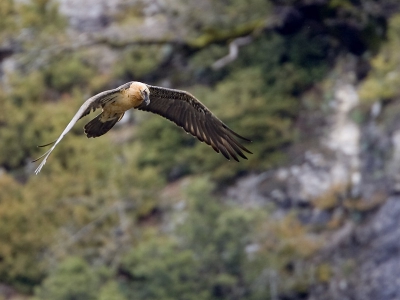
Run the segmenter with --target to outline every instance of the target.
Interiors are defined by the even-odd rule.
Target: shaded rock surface
[[[60,12],[68,18],[71,28],[80,31],[88,31],[92,32],[101,30],[109,25],[111,16],[119,11],[121,8],[127,1],[119,0],[90,0],[86,1],[74,0],[58,0]]]
[[[271,200],[283,203],[291,202],[291,206],[299,206],[312,203],[314,199],[319,198],[335,188],[343,189],[350,186],[356,189],[361,180],[360,167],[360,138],[361,130],[357,124],[349,118],[349,113],[358,103],[358,96],[354,85],[344,82],[338,82],[334,90],[334,96],[330,103],[332,110],[329,125],[325,130],[327,134],[322,138],[318,146],[307,150],[302,156],[302,163],[279,169],[275,171],[270,171],[258,176],[252,175],[239,181],[237,185],[228,189],[228,196],[242,203],[249,203],[253,202],[260,203]]]
[[[354,299],[358,300],[369,299],[376,299],[385,300],[400,299],[400,229],[399,225],[400,211],[400,196],[392,196],[379,208],[374,216],[364,225],[357,227],[352,226],[339,240],[329,246],[328,255],[332,263],[334,263],[334,275],[327,285],[319,285],[313,288],[309,300],[324,299]]]

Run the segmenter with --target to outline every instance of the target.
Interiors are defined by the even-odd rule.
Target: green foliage
[[[215,298],[224,299],[231,299],[240,294],[240,290],[244,288],[249,288],[249,282],[241,282],[241,278],[246,277],[247,271],[250,266],[250,262],[245,251],[246,246],[250,244],[254,241],[256,231],[253,230],[257,220],[259,221],[263,214],[256,211],[246,210],[233,206],[223,205],[210,195],[212,186],[208,180],[200,179],[193,182],[187,192],[189,201],[188,204],[188,215],[185,223],[180,229],[183,243],[193,251],[196,258],[201,261],[199,272],[209,274],[206,282],[210,291],[215,293],[217,289],[221,295]]]
[[[43,82],[43,78],[40,73],[34,72],[25,78],[25,82],[14,82],[13,87],[13,93],[8,95],[4,94],[0,94],[0,98],[4,104],[0,125],[0,140],[8,147],[2,147],[0,151],[0,164],[9,168],[14,168],[23,166],[27,157],[35,146],[35,138],[39,135],[34,126],[26,126],[30,122],[34,122],[38,119],[33,103],[40,103],[43,98],[45,89]]]
[[[42,258],[43,252],[45,247],[48,243],[54,228],[47,223],[42,221],[47,217],[46,213],[37,208],[38,202],[33,200],[23,187],[11,177],[5,174],[0,174],[0,218],[1,222],[0,231],[0,270],[0,281],[9,283],[26,292],[34,285],[38,283],[44,274],[45,268]],[[46,235],[41,234],[46,231]]]
[[[232,204],[223,204],[211,195],[213,188],[212,184],[205,178],[192,180],[186,192],[186,209],[171,215],[174,230],[166,235],[149,229],[141,241],[124,254],[117,268],[102,268],[91,266],[77,258],[69,258],[45,279],[35,294],[38,299],[115,299],[119,300],[134,299],[270,299],[270,279],[264,275],[268,269],[279,277],[287,278],[278,287],[280,291],[299,291],[310,284],[312,268],[305,270],[300,269],[301,265],[294,266],[295,271],[288,274],[287,267],[294,259],[302,263],[319,247],[315,240],[307,236],[307,229],[291,216],[281,221],[270,220],[265,212],[252,209],[244,209]],[[255,245],[256,251],[250,252],[246,250],[249,245]]]
[[[146,299],[158,299],[162,300],[177,299],[208,299],[208,294],[203,288],[201,278],[197,271],[199,264],[190,250],[181,249],[172,241],[155,238],[148,243],[142,243],[127,256],[122,263],[122,267],[124,271],[129,273],[133,280],[126,285],[127,294],[127,298]]]
[[[64,92],[72,90],[73,88],[84,87],[88,85],[95,73],[95,69],[82,59],[76,56],[61,56],[63,57],[58,57],[53,61],[46,67],[45,76],[47,82],[50,87],[60,92]]]
[[[97,299],[98,288],[100,279],[97,272],[82,260],[78,258],[70,258],[61,264],[53,274],[44,281],[42,286],[36,290],[37,299],[46,300],[68,300],[72,299],[79,300],[93,300]]]
[[[20,10],[22,17],[22,27],[36,30],[45,31],[49,34],[49,33],[53,33],[62,28],[66,25],[65,20],[61,16],[58,11],[58,6],[56,1],[50,0],[32,0],[21,5]]]
[[[183,39],[192,47],[197,48],[201,48],[230,37],[237,37],[251,33],[255,30],[260,29],[264,26],[265,20],[271,12],[271,6],[270,1],[258,0],[250,0],[246,2],[239,0],[232,0],[220,2],[209,0],[195,1],[197,0],[167,0],[162,7],[163,13],[163,18],[167,18],[167,24],[172,30],[171,34],[173,39]],[[124,18],[133,20],[132,24],[137,24],[138,14],[132,9],[125,11],[130,14]],[[161,38],[170,38],[169,34]]]
[[[16,10],[15,5],[13,0],[5,0],[0,2],[0,28],[3,28],[0,32],[0,43],[1,43],[5,40],[11,38],[12,34],[17,27],[16,18]]]
[[[400,44],[400,15],[398,14],[390,20],[388,31],[388,42],[383,46],[381,51],[371,60],[372,69],[367,78],[360,87],[359,94],[361,98],[364,102],[369,103],[379,100],[384,100],[391,99],[399,95],[400,89],[399,90],[400,82],[400,74],[399,70],[400,66],[400,59],[397,54]]]
[[[147,242],[142,242],[125,257],[120,268],[128,275],[129,280],[126,284],[125,289],[129,298],[142,299],[233,299],[242,294],[244,290],[249,289],[249,282],[243,282],[249,263],[244,247],[251,241],[251,230],[257,218],[258,212],[244,211],[240,209],[219,204],[210,194],[210,184],[208,180],[201,179],[192,182],[191,187],[187,194],[189,200],[184,223],[177,227],[176,239],[154,236]]]
[[[129,299],[125,297],[121,291],[120,286],[117,282],[113,281],[110,281],[110,282],[104,285],[100,290],[98,300],[126,300]]]
[[[154,71],[161,62],[164,57],[165,52],[168,52],[168,46],[163,47],[156,45],[151,45],[147,46],[140,46],[129,48],[123,51],[123,54],[119,62],[116,64],[114,72],[116,77],[140,78]]]
[[[56,1],[50,0],[33,0],[27,1],[3,0],[0,4],[0,26],[1,30],[0,35],[0,43],[4,41],[8,42],[18,40],[15,36],[17,32],[23,29],[28,29],[32,31],[36,31],[37,34],[48,34],[55,33],[66,25],[64,18],[62,18],[58,12],[58,6]]]
[[[286,38],[277,34],[268,34],[260,38],[243,50],[243,54],[238,61],[236,67],[243,68],[249,65],[259,66],[261,70],[264,83],[262,88],[265,92],[284,96],[291,95],[298,95],[306,90],[312,84],[321,80],[328,70],[329,62],[327,59],[330,42],[328,37],[319,35],[308,28],[304,28],[289,38]]]

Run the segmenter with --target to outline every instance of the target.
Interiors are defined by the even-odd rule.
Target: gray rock
[[[328,285],[318,285],[312,288],[309,300],[323,299],[330,300],[341,300],[345,299],[364,300],[389,300],[400,299],[400,197],[390,197],[387,201],[372,218],[369,222],[353,230],[346,231],[339,241],[329,246],[331,253],[328,259],[330,263],[334,262],[335,274]],[[348,274],[344,271],[346,262],[350,260],[354,260],[353,267]]]
[[[111,15],[116,13],[125,1],[121,0],[87,0],[83,1],[79,0],[58,0],[60,12],[67,17],[72,28],[79,31],[88,31],[92,32],[101,30],[109,24]]]

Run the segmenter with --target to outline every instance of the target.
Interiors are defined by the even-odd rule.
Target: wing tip
[[[222,127],[231,133],[235,136],[247,142],[251,142],[250,143],[253,141],[240,135],[234,131],[226,125],[223,123],[222,122]]]

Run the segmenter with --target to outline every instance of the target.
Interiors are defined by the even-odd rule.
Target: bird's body
[[[120,95],[114,100],[105,104],[103,108],[103,113],[111,115],[114,113],[123,113],[129,109],[138,107],[144,100],[142,95],[139,91],[148,91],[149,94],[147,85],[139,82],[134,82],[129,85],[129,88],[120,90]]]
[[[142,93],[147,93],[147,102],[148,100],[149,91],[147,85],[139,82],[131,82],[133,83],[128,83],[126,88],[123,88],[111,95],[113,95],[111,99],[101,104],[102,112],[99,116],[87,124],[84,128],[87,137],[97,137],[103,135],[115,125],[123,116],[126,111],[132,108],[136,108],[142,104],[144,100]]]
[[[50,149],[35,161],[43,158],[43,160],[35,171],[37,175],[46,162],[48,157],[64,136],[68,133],[78,120],[87,115],[98,108],[102,108],[102,113],[88,123],[84,127],[84,131],[88,138],[101,136],[110,130],[123,116],[126,111],[133,108],[158,114],[168,119],[184,129],[186,131],[212,147],[216,152],[220,152],[228,159],[231,157],[238,161],[237,155],[247,159],[243,152],[252,153],[236,140],[238,138],[249,141],[233,131],[215,116],[211,112],[211,111],[192,95],[184,91],[171,89],[148,85],[140,82],[133,81],[125,84],[115,89],[102,92],[90,98],[83,104],[59,137],[53,144]]]

